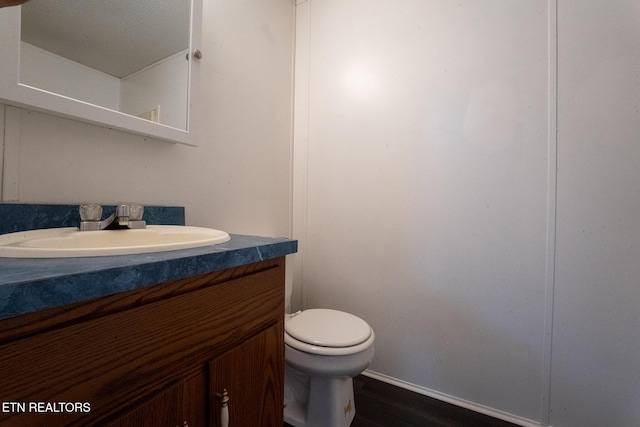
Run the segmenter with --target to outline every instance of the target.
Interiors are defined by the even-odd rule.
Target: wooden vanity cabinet
[[[228,397],[229,426],[283,426],[284,319],[284,257],[221,271],[0,321],[0,427],[42,426],[175,427],[220,426],[222,411],[220,396],[226,390]]]
[[[132,427],[145,426],[172,427],[205,426],[207,422],[207,407],[206,378],[204,374],[199,374],[170,387],[121,418],[114,422],[107,424],[107,427]]]
[[[228,395],[228,418],[234,421],[229,426],[256,426],[255,420],[271,420],[266,425],[283,426],[283,403],[280,399],[280,390],[284,391],[284,386],[280,378],[283,373],[283,346],[277,344],[277,336],[284,335],[284,331],[274,326],[247,340],[242,344],[210,362],[209,367],[209,395],[214,396],[211,414],[211,426],[217,427],[221,425],[222,412],[221,395],[226,391]],[[275,385],[278,389],[274,390]]]

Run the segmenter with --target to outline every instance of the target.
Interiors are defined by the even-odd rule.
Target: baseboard
[[[362,375],[426,396],[470,410],[502,420],[524,427],[541,427],[541,423],[521,417],[501,411],[439,392],[432,390],[369,370],[365,370]]]

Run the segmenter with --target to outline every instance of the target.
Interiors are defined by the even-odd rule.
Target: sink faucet
[[[115,212],[105,219],[101,221],[102,213],[102,206],[98,204],[90,203],[80,205],[80,216],[81,220],[79,229],[82,231],[112,229],[142,229],[146,228],[146,223],[142,218],[144,211],[144,206],[136,204],[120,204],[116,206]]]

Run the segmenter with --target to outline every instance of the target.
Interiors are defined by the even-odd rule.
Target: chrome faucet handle
[[[130,221],[141,221],[144,213],[144,206],[143,206],[139,204],[130,204],[129,207],[129,217]]]
[[[103,210],[101,205],[94,203],[85,203],[80,205],[79,209],[81,221],[85,222],[89,221],[94,222],[92,221],[99,222],[101,219]]]
[[[137,229],[146,228],[146,222],[142,220],[142,218],[144,211],[144,206],[137,204],[121,204],[116,207],[116,215],[119,226],[126,227],[132,229]]]

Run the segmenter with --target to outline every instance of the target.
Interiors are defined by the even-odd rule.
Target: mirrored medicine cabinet
[[[198,80],[202,0],[55,0],[31,0],[21,6],[0,8],[0,103],[18,106],[177,143],[197,145],[194,132],[192,95]]]

